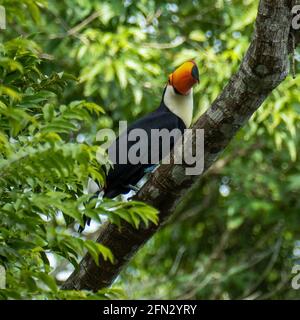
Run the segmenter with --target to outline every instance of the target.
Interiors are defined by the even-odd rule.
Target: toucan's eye
[[[193,78],[199,82],[199,71],[197,65],[194,65],[192,69],[192,74]]]

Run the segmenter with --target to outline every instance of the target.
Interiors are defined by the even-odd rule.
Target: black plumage
[[[118,137],[116,141],[111,148],[115,148],[117,159],[119,155],[118,145],[119,139],[127,139],[127,135],[134,129],[142,129],[147,132],[148,156],[148,164],[141,164],[143,163],[133,164],[127,162],[127,164],[120,164],[117,162],[107,175],[106,184],[104,191],[104,197],[113,198],[120,194],[127,194],[130,190],[130,186],[136,184],[145,174],[145,170],[156,163],[151,163],[151,129],[166,129],[170,131],[174,129],[179,129],[182,135],[186,127],[183,121],[179,117],[169,110],[162,99],[159,108],[147,115],[141,118],[128,127],[127,132]],[[159,160],[166,156],[165,151],[160,149],[159,154]],[[128,141],[127,149],[131,148],[138,141]],[[171,150],[176,142],[176,138],[170,141]],[[141,143],[143,143],[142,139]]]
[[[119,140],[123,138],[127,139],[128,134],[134,129],[142,129],[147,132],[148,156],[151,156],[151,129],[166,129],[170,131],[174,129],[179,129],[182,135],[186,126],[182,119],[176,115],[165,105],[164,101],[165,89],[163,95],[160,105],[156,110],[139,119],[128,127],[126,132],[116,139],[116,140],[109,149],[114,148],[118,159],[119,153],[118,149],[119,147]],[[106,185],[104,189],[96,193],[93,198],[97,198],[101,191],[104,191],[104,197],[112,199],[121,194],[126,194],[130,191],[132,186],[136,185],[143,177],[147,168],[157,164],[155,163],[151,163],[150,158],[148,164],[139,163],[137,164],[132,164],[128,162],[125,164],[121,164],[117,161],[109,172],[106,179]],[[175,137],[177,138],[170,140],[170,148],[172,150],[177,140],[180,136]],[[127,149],[131,148],[138,141],[127,141]],[[159,154],[159,160],[166,156],[165,152],[160,147]],[[90,223],[90,218],[84,216],[84,225]],[[80,232],[84,231],[84,226],[80,226],[78,230]]]
[[[195,61],[187,61],[177,68],[168,78],[168,84],[165,88],[160,105],[156,110],[136,121],[124,132],[115,141],[109,149],[109,155],[113,157],[114,166],[108,173],[104,189],[104,197],[113,198],[119,195],[128,193],[144,176],[148,168],[159,163],[173,148],[176,142],[182,135],[187,126],[191,125],[193,106],[193,95],[192,87],[199,82],[199,71]],[[135,155],[135,162],[129,161],[128,150],[130,155]],[[141,132],[137,133],[134,129],[142,129],[142,136]],[[119,154],[122,154],[123,161],[119,161]],[[133,140],[129,139],[128,135],[133,135]],[[82,231],[84,227],[80,226],[79,230]],[[158,150],[153,149],[152,146],[156,146]],[[163,135],[160,131],[165,130]],[[156,130],[155,134],[152,130]],[[160,136],[164,135],[164,139]],[[167,138],[164,134],[167,133]],[[85,218],[85,221],[89,220]],[[165,103],[166,99],[167,105]]]

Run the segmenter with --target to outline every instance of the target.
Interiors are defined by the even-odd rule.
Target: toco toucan
[[[179,129],[182,134],[186,128],[190,127],[192,121],[193,111],[193,86],[199,82],[199,71],[195,61],[189,61],[184,63],[168,76],[168,82],[164,89],[160,106],[154,111],[136,121],[128,127],[127,131],[117,138],[110,148],[114,148],[114,151],[117,155],[116,159],[118,162],[119,140],[126,138],[129,133],[134,129],[143,129],[148,135],[148,154],[150,162],[151,150],[150,131],[153,129],[166,129],[170,131],[174,129]],[[126,194],[138,183],[153,164],[148,162],[146,164],[142,163],[134,164],[129,163],[123,164],[116,162],[113,167],[109,172],[106,179],[106,184],[104,188],[104,197],[113,198],[121,194]],[[137,141],[127,141],[127,148],[130,149]],[[163,151],[160,149],[159,160],[164,157]],[[171,148],[173,148],[175,141],[172,141]],[[79,231],[84,230],[80,226]],[[100,190],[96,194],[98,197]],[[89,219],[86,220],[89,225]]]

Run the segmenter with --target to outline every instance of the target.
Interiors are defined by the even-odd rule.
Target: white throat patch
[[[168,109],[180,118],[185,124],[187,128],[189,128],[192,122],[193,112],[193,89],[191,89],[189,94],[187,95],[181,95],[176,93],[171,85],[167,85],[164,97],[164,102]]]

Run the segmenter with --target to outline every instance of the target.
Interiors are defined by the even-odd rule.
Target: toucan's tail
[[[98,198],[99,195],[102,190],[98,185],[93,179],[89,178],[87,186],[87,193],[90,194],[95,194],[89,199],[88,203],[89,202],[93,199]],[[86,225],[90,225],[91,218],[90,218],[85,215],[83,217],[83,225],[80,225],[77,232],[82,233],[85,228]]]
[[[85,226],[80,225],[78,228],[78,232],[81,233],[84,231],[86,225],[90,226],[88,225],[90,225],[91,218],[90,218],[85,215],[83,217],[83,225]]]
[[[86,216],[85,214],[83,217],[83,226],[81,225],[79,226],[78,231],[80,233],[82,233],[85,228],[86,225],[89,226],[91,221],[91,218]],[[98,191],[97,191],[94,196],[91,197],[88,202],[90,202],[92,200],[96,198],[98,198],[99,195],[102,190]]]
[[[106,190],[98,188],[100,187],[91,179],[89,179],[88,185],[87,189],[89,194],[95,194],[89,199],[88,203],[89,202],[93,199],[98,198],[99,194],[103,191],[104,191],[104,193],[103,197],[107,198],[112,199],[119,195],[123,193],[127,193],[131,190],[133,190],[136,192],[140,189],[136,187],[131,185],[128,185],[117,188]],[[91,219],[85,215],[83,217],[83,225],[79,225],[78,232],[82,233],[85,228],[86,225],[90,226]],[[150,170],[153,170],[153,166],[152,169]]]
[[[104,193],[103,197],[107,198],[112,199],[119,195],[120,194],[119,190],[114,190],[106,191],[102,189],[99,188],[97,192],[89,199],[89,203],[92,199],[98,198],[100,193],[103,191],[104,191]],[[89,226],[91,221],[91,218],[84,215],[83,218],[83,225],[80,225],[78,229],[78,232],[81,233],[84,231],[86,225]]]

